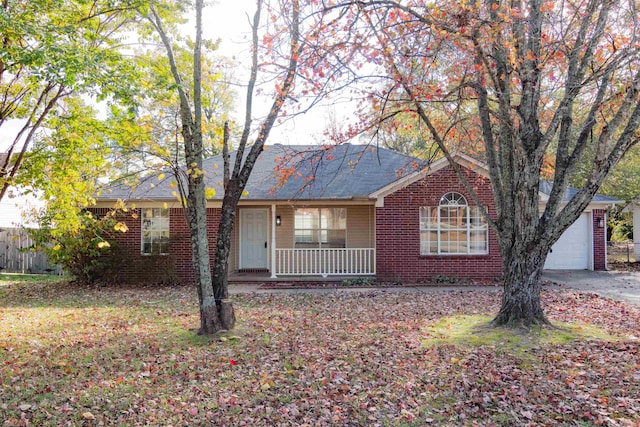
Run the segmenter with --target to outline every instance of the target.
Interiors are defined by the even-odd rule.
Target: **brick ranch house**
[[[446,159],[436,161],[428,165],[419,160],[387,149],[344,144],[320,155],[313,146],[285,146],[278,144],[266,147],[259,157],[238,208],[231,246],[230,266],[231,280],[244,273],[259,274],[272,280],[289,280],[294,275],[313,279],[366,276],[385,281],[427,281],[439,275],[465,279],[494,280],[502,274],[501,256],[494,231],[489,227]],[[106,212],[118,199],[134,206],[123,219],[130,231],[115,237],[125,253],[120,270],[122,281],[193,281],[189,232],[183,209],[175,196],[175,182],[170,178],[161,179],[156,175],[143,180],[136,188],[114,185],[97,197],[96,213]],[[546,268],[605,270],[607,265],[605,232],[606,208],[618,201],[598,194],[574,225],[568,229],[554,247],[546,262]],[[205,159],[207,186],[215,188],[216,194],[207,205],[210,247],[214,249],[222,196],[222,158]],[[486,167],[468,156],[456,153],[455,160],[462,168],[491,216],[496,214]],[[540,190],[540,207],[543,208],[551,186],[545,183]],[[279,178],[284,175],[290,176],[284,183]],[[570,189],[566,197],[571,197],[575,190]]]

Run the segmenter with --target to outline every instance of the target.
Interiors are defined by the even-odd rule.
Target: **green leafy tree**
[[[47,118],[46,126],[51,133],[42,133],[36,138],[33,150],[27,154],[22,170],[16,178],[16,182],[35,191],[46,204],[45,209],[38,217],[40,224],[65,233],[77,231],[81,225],[82,211],[95,203],[94,195],[99,189],[99,179],[109,177],[109,165],[108,159],[110,139],[119,137],[117,122],[110,120],[101,120],[97,118],[97,112],[77,97],[70,97],[61,102],[57,109]]]
[[[138,135],[123,141],[121,145],[114,150],[118,158],[120,166],[128,175],[135,172],[142,173],[170,166],[174,173],[179,175],[185,164],[184,144],[181,131],[180,104],[166,54],[160,49],[154,48],[150,50],[137,49],[135,61],[142,77],[138,80],[140,91],[135,98],[135,111],[124,107],[116,114],[126,121],[131,121],[133,127],[137,127]],[[202,96],[203,158],[222,153],[223,130],[225,123],[230,121],[229,112],[234,108],[234,92],[229,84],[231,63],[225,59],[213,55],[218,45],[206,43],[207,48],[203,55]],[[174,45],[174,55],[182,78],[188,77],[193,71],[190,48],[191,44],[188,40]]]
[[[0,166],[0,201],[14,179],[37,132],[43,125],[47,117],[56,107],[59,101],[75,93],[81,93],[99,98],[128,99],[135,81],[135,70],[115,47],[121,42],[118,36],[134,16],[132,7],[140,2],[126,1],[35,0],[30,1],[4,0],[0,7],[0,129],[12,121],[20,123],[20,128],[8,148],[8,155]]]
[[[619,199],[629,203],[640,197],[640,146],[633,146],[626,154],[615,166],[608,175],[603,182],[600,191],[602,193]],[[590,163],[595,154],[596,145],[592,143],[585,150],[585,155],[576,166],[575,173],[571,176],[570,183],[576,187],[582,187],[587,180],[592,166]]]
[[[109,176],[108,147],[123,134],[119,130],[120,121],[111,119],[99,120],[95,110],[76,97],[67,97],[46,120],[46,127],[52,131],[39,135],[35,140],[34,149],[27,154],[21,171],[16,178],[16,183],[26,185],[45,202],[44,208],[34,214],[41,228],[30,231],[38,249],[44,251],[52,262],[62,265],[65,270],[75,275],[78,280],[85,282],[96,280],[106,273],[113,259],[112,247],[108,240],[110,233],[126,230],[126,225],[117,221],[116,214],[125,207],[119,206],[101,218],[95,217],[85,209],[95,203],[94,196],[100,186],[99,181]]]
[[[628,204],[637,200],[640,196],[640,146],[633,146],[611,171],[602,184],[600,191],[603,194],[619,199],[624,202],[610,210],[608,214],[608,239],[615,241],[627,241],[632,239],[633,233],[633,213],[623,211]],[[582,160],[577,164],[575,174],[569,179],[572,186],[579,188],[587,181],[592,164],[595,148],[593,143],[585,151],[586,153]]]

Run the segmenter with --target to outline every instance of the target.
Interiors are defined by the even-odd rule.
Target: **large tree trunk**
[[[504,292],[500,311],[490,324],[494,326],[504,326],[512,328],[518,328],[529,329],[533,326],[545,326],[551,324],[545,316],[540,304],[541,277],[546,257],[538,252],[534,253],[519,252],[504,256]]]
[[[238,189],[237,180],[231,179],[227,186],[223,201],[216,245],[216,254],[213,266],[212,281],[212,288],[213,292],[212,299],[206,306],[202,305],[201,314],[202,324],[199,334],[212,334],[220,331],[233,329],[236,321],[233,305],[228,296],[228,262],[230,251],[231,236],[233,231],[238,200],[241,193]]]
[[[228,256],[221,257],[216,254],[213,278],[210,270],[208,268],[209,264],[207,261],[207,272],[208,286],[203,286],[206,282],[200,278],[200,288],[204,293],[202,301],[200,305],[200,314],[201,324],[197,335],[211,335],[223,331],[232,329],[235,325],[235,315],[232,303],[228,298],[227,285],[227,262]],[[218,250],[220,247],[221,238],[218,235]],[[220,286],[223,286],[224,292],[219,292]],[[225,241],[230,242],[230,236]],[[229,229],[229,236],[231,233],[231,229]],[[224,266],[220,267],[221,262]]]
[[[213,291],[209,255],[209,243],[207,234],[206,211],[206,200],[204,196],[204,184],[202,175],[198,176],[190,175],[188,184],[189,188],[188,196],[189,226],[191,234],[192,261],[194,267],[195,281],[198,292],[200,307],[200,316],[201,324],[197,334],[204,335],[211,334],[223,329],[218,319],[217,312],[219,311]]]
[[[198,335],[208,335],[213,334],[225,328],[221,323],[218,316],[219,308],[212,287],[212,278],[209,257],[209,244],[206,227],[206,202],[203,197],[202,201],[196,200],[196,205],[191,207],[192,197],[189,197],[190,204],[189,208],[190,214],[190,223],[193,263],[195,275],[195,280],[199,298],[200,308],[200,327],[198,331]]]

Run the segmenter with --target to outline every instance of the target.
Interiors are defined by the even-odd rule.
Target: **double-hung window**
[[[294,226],[295,248],[342,248],[346,247],[346,208],[295,208]]]
[[[458,193],[452,192],[444,195],[436,207],[420,207],[420,229],[421,255],[452,254],[465,255],[488,254],[488,225],[478,206],[469,206],[465,197]]]
[[[161,208],[144,208],[142,211],[142,233],[141,252],[144,255],[159,254],[169,254],[169,210]]]

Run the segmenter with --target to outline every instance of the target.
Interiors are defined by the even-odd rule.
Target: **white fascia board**
[[[597,209],[604,210],[608,209],[609,207],[620,203],[618,202],[591,202],[584,210],[583,212],[589,212]],[[546,200],[539,200],[539,211],[542,212],[546,206]],[[563,201],[561,204],[561,210],[568,203]]]
[[[384,207],[384,199],[387,195],[391,194],[443,169],[449,165],[447,158],[441,158],[422,169],[406,176],[372,193],[369,197],[376,200],[375,207]],[[462,167],[473,171],[486,178],[489,178],[489,172],[486,165],[467,155],[462,153],[452,153],[452,157],[455,162]]]

